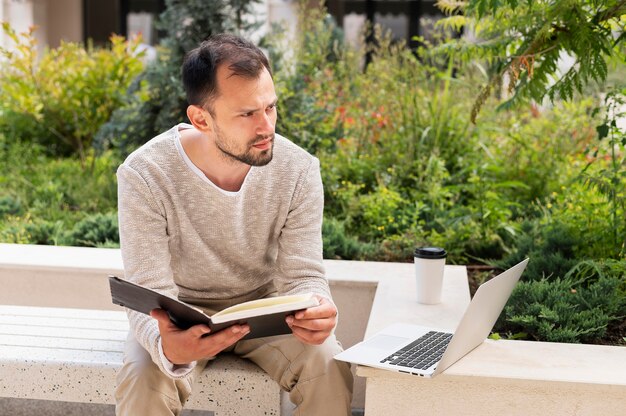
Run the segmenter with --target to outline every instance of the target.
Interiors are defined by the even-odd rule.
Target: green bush
[[[40,57],[37,53],[36,42],[32,28],[29,32],[17,34],[7,23],[2,23],[3,33],[14,43],[11,49],[0,48],[0,54],[6,58],[0,61],[0,89],[3,93],[0,99],[0,133],[4,133],[9,139],[40,143],[50,154],[64,156],[76,154],[83,162],[87,157],[95,134],[103,123],[107,121],[114,109],[121,105],[130,82],[141,70],[143,65],[137,53],[139,38],[127,43],[122,37],[112,36],[110,49],[99,49],[87,48],[75,43],[62,43],[57,49],[46,49]]]
[[[21,202],[23,213],[28,212],[35,219],[45,219],[51,221],[62,219],[68,215],[91,213],[114,209],[116,205],[116,186],[115,169],[120,162],[107,153],[89,162],[94,165],[91,170],[85,171],[79,160],[65,159],[52,159],[34,150],[27,151],[28,145],[14,145],[15,152],[11,152],[12,161],[11,166],[0,166],[0,176],[7,178],[2,189],[10,197]]]
[[[115,171],[119,161],[108,152],[93,160],[91,155],[87,161],[92,169],[84,169],[79,160],[68,158],[52,158],[46,155],[44,150],[40,147],[16,141],[9,144],[0,135],[0,159],[9,161],[0,165],[0,180],[2,192],[2,207],[9,207],[9,211],[0,217],[0,241],[4,242],[34,244],[70,244],[66,239],[68,231],[85,216],[101,212],[110,212],[116,209],[117,197]],[[18,201],[20,209],[16,209]]]
[[[308,7],[301,2],[298,23],[297,39],[294,44],[286,44],[284,39],[285,27],[277,26],[263,42],[263,46],[268,50],[275,76],[276,91],[280,101],[280,115],[277,120],[276,131],[292,140],[310,152],[315,153],[322,149],[334,148],[336,138],[342,136],[342,126],[336,122],[336,111],[342,104],[343,87],[349,83],[349,73],[355,69],[359,72],[359,55],[345,45],[342,32],[323,9]],[[287,58],[282,54],[286,51],[290,53]]]
[[[370,249],[367,244],[361,243],[356,238],[346,235],[344,224],[335,219],[324,219],[322,227],[323,247],[323,257],[329,259],[355,259],[364,257]]]
[[[66,236],[67,232],[64,230],[63,221],[57,221],[53,222],[41,220],[26,223],[23,234],[24,234],[28,240],[28,244],[51,245],[69,245]]]
[[[498,169],[492,173],[498,180],[503,182],[514,181],[522,183],[526,186],[500,190],[503,198],[514,199],[528,209],[523,211],[523,215],[533,215],[531,203],[546,198],[553,192],[563,192],[561,188],[568,180],[576,175],[576,169],[582,169],[582,166],[573,166],[573,162],[583,156],[586,148],[595,137],[594,119],[590,115],[594,102],[590,97],[576,102],[563,102],[548,109],[542,109],[534,105],[530,105],[515,112],[484,113],[485,120],[476,127],[483,143],[489,150],[489,165]]]
[[[528,222],[522,224],[520,233],[516,236],[517,242],[515,251],[503,259],[494,263],[503,269],[513,266],[527,257],[531,259],[524,273],[524,280],[552,280],[564,277],[573,266],[577,263],[576,248],[580,241],[574,228],[568,225],[556,222],[542,227],[538,222]]]
[[[419,242],[438,241],[451,248],[450,262],[465,262],[469,257],[500,257],[509,249],[504,242],[505,235],[514,233],[516,202],[504,198],[525,184],[492,172],[498,161],[485,164],[486,146],[481,147],[481,138],[469,121],[470,100],[457,99],[462,94],[471,95],[476,89],[471,80],[473,75],[452,74],[458,69],[453,61],[431,63],[418,52],[418,56],[392,41],[389,35],[375,30],[376,44],[370,51],[371,63],[363,68],[364,49],[355,49],[337,39],[333,24],[321,13],[307,11],[306,19],[301,19],[301,36],[296,45],[290,45],[298,62],[294,66],[282,65],[275,75],[277,90],[288,111],[280,112],[277,131],[317,154],[320,159],[325,190],[325,216],[342,221],[347,233],[379,248],[369,253],[376,258],[409,260],[412,248]],[[407,243],[409,247],[400,247],[400,242]],[[389,253],[397,247],[397,254]]]
[[[117,213],[110,213],[108,214],[97,214],[89,216],[85,218],[76,224],[68,236],[68,244],[78,246],[89,246],[93,247],[104,246],[110,247],[115,245],[115,243],[119,243],[119,235]]]
[[[20,201],[10,196],[2,196],[0,199],[0,218],[1,218],[7,215],[19,215],[22,211],[22,206]]]
[[[524,333],[529,339],[554,342],[592,342],[600,340],[606,335],[607,327],[613,322],[622,322],[626,317],[626,261],[585,261],[577,264],[562,278],[525,281],[520,282],[515,289],[495,330],[511,333]]]

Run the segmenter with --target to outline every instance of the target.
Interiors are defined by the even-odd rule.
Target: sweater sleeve
[[[322,260],[322,241],[321,228],[323,216],[324,197],[318,158],[313,158],[307,170],[303,172],[298,182],[291,204],[287,219],[281,231],[278,243],[278,252],[277,263],[279,272],[277,278],[279,292],[285,294],[312,292],[332,300]]]
[[[166,216],[163,207],[155,197],[144,179],[134,169],[123,163],[117,171],[118,185],[118,209],[121,250],[126,279],[135,283],[155,290],[173,298],[178,298],[178,289],[173,279],[173,274],[170,264],[171,256],[169,248]],[[153,360],[163,372],[173,378],[181,378],[193,370],[193,364],[188,366],[188,371],[172,372],[164,361],[164,357],[160,352],[160,338],[157,321],[149,316],[127,309],[130,326],[137,340],[148,352]]]

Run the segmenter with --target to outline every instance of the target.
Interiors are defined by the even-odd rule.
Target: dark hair
[[[227,64],[233,75],[241,76],[247,78],[257,78],[265,67],[271,75],[271,71],[268,60],[261,50],[251,42],[241,37],[230,34],[216,34],[201,43],[200,46],[188,52],[182,65],[182,79],[188,102],[191,105],[206,106],[210,109],[212,102],[219,94],[217,82],[217,70],[220,65]]]

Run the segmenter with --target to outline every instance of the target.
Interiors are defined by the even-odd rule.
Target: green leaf
[[[601,140],[606,137],[608,136],[609,128],[609,126],[605,123],[596,127],[596,130],[598,134],[598,139]]]

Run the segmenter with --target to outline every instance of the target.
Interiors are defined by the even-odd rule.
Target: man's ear
[[[198,106],[194,105],[189,105],[186,112],[191,124],[198,130],[206,134],[211,133],[213,129],[213,124],[212,119],[209,113],[205,110]]]

